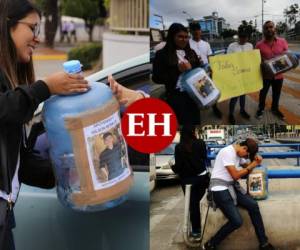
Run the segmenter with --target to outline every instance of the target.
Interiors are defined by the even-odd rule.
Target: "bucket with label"
[[[267,168],[263,166],[258,167],[254,168],[248,176],[247,181],[247,188],[248,194],[254,198],[254,199],[259,200],[267,199],[268,193],[268,179]]]
[[[50,156],[53,163],[57,181],[57,191],[58,197],[62,204],[75,210],[84,211],[97,211],[106,209],[117,206],[127,199],[127,194],[133,182],[133,173],[129,163],[126,144],[122,134],[120,125],[119,104],[109,87],[103,83],[95,82],[89,82],[90,89],[86,92],[82,94],[75,94],[66,96],[62,95],[53,96],[45,102],[43,110],[43,119],[50,147]],[[64,64],[64,70],[68,73],[79,73],[81,69],[80,61],[69,61]]]

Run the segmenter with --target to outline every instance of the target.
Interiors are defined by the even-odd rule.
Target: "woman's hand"
[[[192,67],[190,63],[188,62],[180,62],[178,65],[178,67],[180,72],[184,72],[191,69]]]
[[[81,74],[68,74],[64,72],[58,72],[53,74],[52,74],[44,79],[44,81],[47,85],[49,89],[51,94],[59,94],[66,95],[75,93],[79,93],[86,92],[89,88],[88,83]]]
[[[120,84],[110,75],[108,77],[108,81],[111,89],[118,101],[119,101],[120,105],[123,105],[128,106],[135,101],[136,101],[145,97],[142,93],[125,87]]]

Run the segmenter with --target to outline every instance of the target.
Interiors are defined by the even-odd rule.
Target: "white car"
[[[175,147],[177,143],[171,143],[170,145],[163,150],[158,153],[155,154],[156,175],[156,180],[160,180],[175,179],[179,178],[177,174],[176,174],[172,171],[171,166],[175,164],[175,159],[174,155],[175,151]]]

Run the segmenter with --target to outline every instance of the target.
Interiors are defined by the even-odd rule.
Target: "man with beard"
[[[266,21],[263,26],[264,39],[260,41],[256,44],[256,49],[259,49],[261,54],[262,60],[263,61],[270,59],[283,54],[288,50],[288,45],[285,39],[276,36],[275,28],[275,24],[271,21]],[[260,92],[259,97],[259,104],[258,109],[256,113],[256,116],[259,120],[262,116],[264,111],[266,97],[270,86],[272,86],[272,105],[271,110],[274,115],[283,120],[284,116],[279,109],[279,102],[281,90],[283,82],[283,74],[278,74],[275,76],[271,76],[264,72],[263,73],[263,87]]]

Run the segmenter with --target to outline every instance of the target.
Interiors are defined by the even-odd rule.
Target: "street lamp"
[[[164,19],[163,21],[163,16],[156,14],[154,14],[152,15],[158,17],[162,20],[157,22],[160,22],[162,24],[163,30],[165,30]]]
[[[266,3],[266,0],[262,0],[262,31],[263,31],[264,17],[264,3]]]

